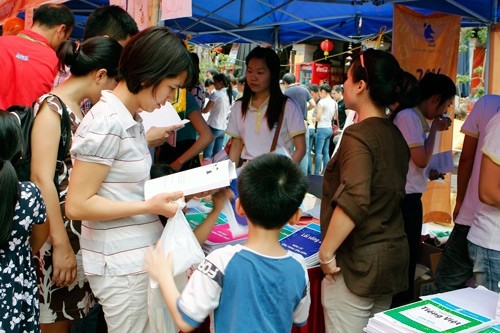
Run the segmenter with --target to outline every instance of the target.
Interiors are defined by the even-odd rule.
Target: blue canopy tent
[[[498,0],[444,0],[440,1],[422,0],[415,1],[393,0],[330,0],[212,0],[208,2],[203,0],[194,0],[192,4],[193,10],[193,17],[165,21],[164,25],[182,34],[192,36],[191,42],[202,44],[216,42],[220,43],[243,42],[266,43],[279,48],[314,38],[319,39],[328,38],[355,42],[363,39],[370,38],[379,33],[380,29],[392,30],[392,14],[393,4],[403,4],[426,14],[436,11],[463,16],[463,26],[482,25],[496,22],[499,15]]]
[[[216,43],[265,43],[280,48],[312,39],[322,39],[326,38],[357,42],[375,36],[383,27],[388,31],[392,31],[392,14],[393,4],[403,4],[426,14],[437,11],[462,16],[463,26],[482,25],[498,22],[500,15],[499,0],[443,0],[437,1],[427,0],[228,0],[192,0],[193,16],[165,21],[161,23],[182,35],[192,35],[191,42],[199,44]],[[65,3],[72,9],[77,18],[77,23],[73,36],[81,39],[86,18],[96,7],[109,4],[109,0],[72,0]]]

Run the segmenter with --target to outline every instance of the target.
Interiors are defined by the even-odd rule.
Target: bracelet
[[[323,265],[327,265],[333,262],[336,258],[336,254],[335,253],[331,259],[327,261],[323,261],[319,260],[319,263]]]

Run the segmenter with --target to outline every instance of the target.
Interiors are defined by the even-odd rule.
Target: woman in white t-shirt
[[[232,161],[238,164],[240,160],[251,160],[260,155],[270,152],[280,115],[284,111],[283,118],[276,147],[284,153],[289,154],[294,162],[299,163],[305,154],[305,125],[302,113],[296,103],[284,96],[279,86],[280,68],[280,61],[278,56],[271,48],[256,47],[248,55],[246,59],[246,83],[242,98],[236,101],[232,108],[226,133],[232,137],[232,141],[229,156]]]
[[[206,147],[203,153],[204,160],[209,160],[216,154],[223,149],[223,145],[225,133],[227,126],[227,121],[231,105],[233,101],[233,93],[231,85],[226,76],[221,73],[213,75],[214,85],[216,90],[211,93],[207,105],[203,108],[202,113],[210,113],[207,120],[209,126],[213,136],[211,143]]]
[[[174,98],[176,91],[189,80],[193,72],[192,63],[188,51],[175,34],[163,27],[153,27],[142,31],[133,37],[124,48],[119,62],[119,71],[123,78],[112,91],[103,91],[100,100],[83,119],[75,135],[71,152],[74,163],[66,203],[66,213],[70,218],[82,220],[82,232],[80,240],[84,270],[93,291],[103,308],[109,332],[150,332],[147,308],[148,275],[144,268],[144,256],[148,248],[156,243],[161,235],[163,228],[158,215],[172,217],[179,206],[173,202],[183,196],[181,192],[160,194],[144,201],[144,184],[149,178],[152,162],[139,111],[151,112]]]
[[[409,272],[408,279],[409,287],[406,292],[393,296],[393,307],[406,304],[413,300],[415,267],[419,249],[423,216],[423,209],[421,200],[422,194],[426,189],[429,176],[425,171],[433,153],[437,131],[447,130],[451,125],[451,119],[443,116],[453,103],[456,90],[455,84],[448,76],[441,74],[427,73],[418,83],[420,98],[414,107],[401,110],[395,114],[394,123],[402,133],[410,149],[411,156],[405,189],[406,195],[402,203],[402,211],[410,252]],[[442,176],[437,169],[438,176]]]
[[[320,91],[319,94],[321,98],[317,106],[313,115],[316,126],[315,151],[315,167],[314,174],[319,175],[323,173],[330,159],[329,150],[330,141],[333,134],[332,123],[335,117],[338,117],[338,106],[336,101],[331,96],[331,89],[329,85],[324,84],[319,87]]]

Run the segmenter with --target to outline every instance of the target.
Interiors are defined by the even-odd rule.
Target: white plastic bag
[[[171,252],[173,256],[173,275],[177,276],[186,272],[187,269],[193,265],[197,265],[203,261],[205,257],[204,253],[191,228],[188,223],[186,218],[182,210],[185,206],[185,202],[180,201],[178,210],[174,216],[168,220],[160,238],[159,243],[163,247],[163,251],[165,255],[169,252]],[[150,283],[152,287],[157,287],[157,282],[150,278]]]
[[[179,201],[179,207],[174,217],[169,219],[164,229],[157,246],[163,246],[163,250],[166,255],[170,251],[173,255],[174,267],[173,272],[176,285],[181,292],[187,282],[187,269],[193,265],[197,265],[203,261],[205,256],[193,232],[190,227],[182,210],[186,204],[182,201]],[[150,284],[148,290],[148,313],[152,331],[156,333],[171,333],[179,332],[165,304],[160,290],[157,281],[150,278]]]

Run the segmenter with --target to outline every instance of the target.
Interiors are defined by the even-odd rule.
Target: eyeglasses
[[[174,94],[174,96],[171,102],[169,103],[174,106],[176,105],[174,104],[177,104],[179,100],[180,90],[182,89],[178,88],[177,88]]]

